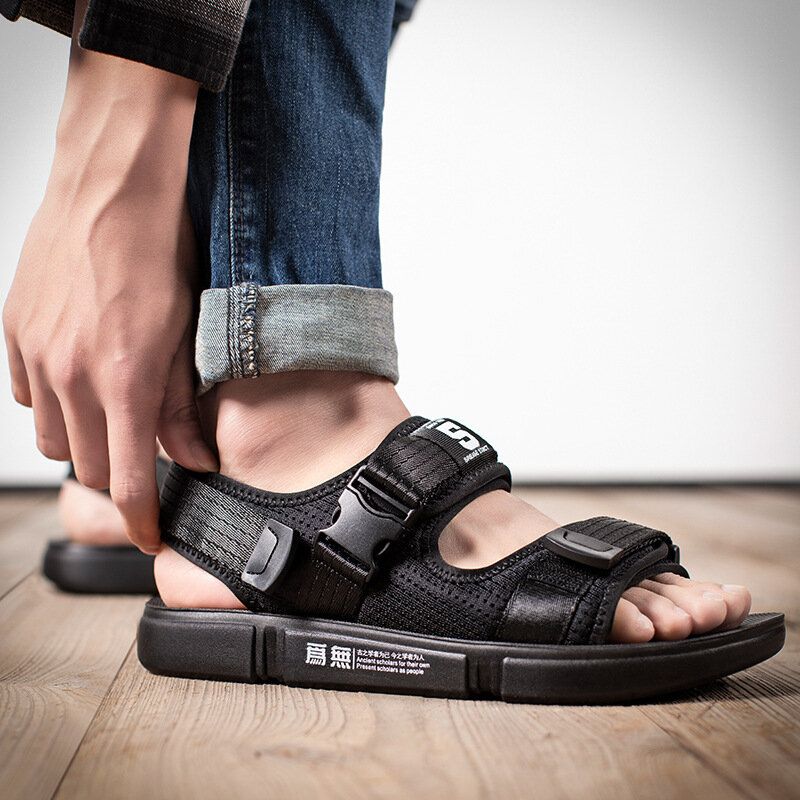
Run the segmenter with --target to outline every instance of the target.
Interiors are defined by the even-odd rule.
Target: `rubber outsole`
[[[147,556],[133,546],[103,546],[78,544],[67,540],[50,541],[44,557],[43,574],[64,591],[78,593],[105,594],[157,594],[153,571],[154,556]]]
[[[655,642],[646,644],[575,646],[480,642],[416,635],[343,622],[236,611],[168,609],[158,598],[147,603],[138,630],[139,661],[151,672],[173,676],[255,683],[272,682],[305,687],[459,698],[497,698],[511,702],[578,704],[625,703],[694,688],[762,662],[778,652],[786,639],[783,614],[753,614],[734,630],[704,635],[677,642]]]

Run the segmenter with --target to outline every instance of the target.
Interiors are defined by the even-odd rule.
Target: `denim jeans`
[[[378,217],[382,114],[388,50],[398,23],[408,18],[412,0],[361,0],[252,0],[233,69],[222,93],[200,92],[190,152],[189,204],[195,226],[207,288],[201,297],[196,347],[196,362],[202,391],[220,381],[281,371],[315,369],[364,371],[398,380],[391,295],[382,288]]]

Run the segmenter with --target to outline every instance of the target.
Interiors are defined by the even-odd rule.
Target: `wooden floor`
[[[147,798],[313,798],[317,800],[372,798],[611,798],[800,798],[800,491],[757,489],[531,489],[522,492],[553,517],[567,521],[606,512],[673,531],[694,574],[751,586],[757,610],[785,610],[790,634],[785,651],[768,663],[694,693],[665,702],[629,707],[582,708],[508,705],[497,702],[428,699],[192,681],[151,676],[138,663],[135,651],[136,624],[145,598],[77,597],[58,593],[37,573],[44,542],[59,532],[52,493],[0,494],[0,798]]]

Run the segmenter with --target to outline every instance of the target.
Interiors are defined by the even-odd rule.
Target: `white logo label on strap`
[[[434,428],[455,440],[463,447],[467,450],[472,451],[479,447],[480,443],[475,436],[462,428],[455,421],[444,419],[439,419],[433,421],[424,427]]]

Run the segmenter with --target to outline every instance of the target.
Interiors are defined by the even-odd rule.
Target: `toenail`
[[[726,584],[721,587],[723,591],[727,592],[738,593],[745,592],[747,587],[740,585],[734,585]]]
[[[716,601],[720,601],[724,602],[724,597],[717,592],[707,591],[702,594],[704,599]]]
[[[675,614],[684,618],[688,618],[691,616],[684,609],[678,606],[674,606],[674,612]]]

